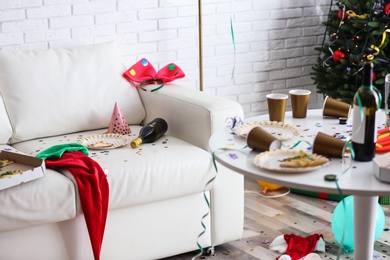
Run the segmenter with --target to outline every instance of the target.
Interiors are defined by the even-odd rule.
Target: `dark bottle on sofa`
[[[141,128],[141,129],[137,138],[131,141],[130,145],[132,148],[136,148],[140,146],[143,143],[151,143],[155,141],[165,134],[168,128],[168,124],[167,123],[164,119],[160,118],[156,118]]]

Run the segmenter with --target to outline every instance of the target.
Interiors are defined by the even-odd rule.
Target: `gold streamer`
[[[363,19],[368,17],[370,15],[368,14],[358,15],[354,12],[351,10],[347,10],[349,11],[346,11],[347,16],[348,14],[348,19],[353,18],[351,17],[356,17],[360,19]]]
[[[381,42],[379,46],[371,45],[370,48],[376,51],[375,53],[367,55],[367,60],[371,61],[375,58],[373,57],[377,55],[380,53],[380,49],[384,44],[387,36],[387,32],[390,32],[390,29],[386,29],[382,34],[382,38]]]

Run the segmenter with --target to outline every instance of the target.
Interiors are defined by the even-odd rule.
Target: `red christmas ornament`
[[[336,62],[340,62],[340,60],[345,58],[345,54],[344,52],[340,50],[336,50],[335,52],[334,50],[333,56],[333,60]]]
[[[376,74],[373,70],[372,75],[372,81],[374,82],[376,79]]]
[[[384,13],[388,15],[390,14],[390,2],[389,2],[385,4],[384,9]]]
[[[344,20],[346,17],[345,11],[343,10],[339,10],[337,15],[340,20]],[[344,16],[343,14],[344,12]]]

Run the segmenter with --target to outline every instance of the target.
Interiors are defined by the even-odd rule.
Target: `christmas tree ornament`
[[[347,16],[345,14],[345,10],[343,9],[341,10],[339,10],[337,15],[340,20],[344,20]]]
[[[114,133],[118,134],[127,135],[131,133],[131,130],[124,116],[117,103],[117,101],[114,106],[113,112],[112,114],[111,121],[110,121],[107,133]]]
[[[345,58],[345,54],[344,52],[340,50],[336,50],[333,54],[333,60],[338,63],[339,61],[340,63],[341,59],[344,59]]]
[[[389,2],[384,5],[384,9],[383,10],[385,14],[389,15],[390,13],[390,2]]]

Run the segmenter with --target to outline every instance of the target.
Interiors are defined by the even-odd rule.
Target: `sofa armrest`
[[[238,116],[243,119],[243,110],[241,105],[236,102],[221,97],[213,96],[197,90],[188,88],[179,85],[171,84],[151,93],[150,90],[157,86],[153,85],[146,87],[148,91],[138,90],[147,113],[144,123],[147,123],[157,117],[164,118],[168,124],[168,134],[175,137],[195,145],[203,149],[208,150],[208,144],[210,136],[217,130],[225,127],[226,118],[231,117]]]

